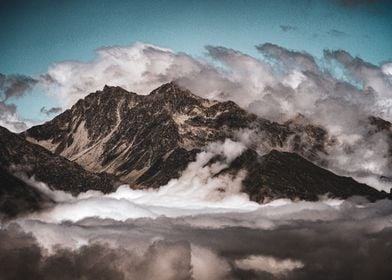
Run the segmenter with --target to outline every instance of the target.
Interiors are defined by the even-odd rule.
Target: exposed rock
[[[103,173],[94,173],[84,170],[81,166],[62,157],[54,154],[40,146],[30,143],[20,136],[12,133],[3,127],[0,127],[0,167],[9,172],[17,173],[21,173],[28,177],[33,177],[38,181],[46,183],[49,187],[60,190],[65,190],[75,195],[88,190],[98,190],[106,193],[115,190],[119,183],[117,177]]]
[[[318,153],[324,153],[328,134],[320,127],[292,123],[280,124],[269,121],[248,113],[233,102],[218,102],[201,98],[174,83],[169,83],[161,86],[146,96],[138,95],[118,87],[105,86],[104,91],[98,91],[77,102],[73,107],[43,125],[33,127],[23,134],[27,139],[75,162],[92,172],[107,172],[117,176],[134,187],[158,187],[179,176],[181,171],[194,159],[197,152],[209,143],[236,137],[236,131],[245,129],[254,131],[260,140],[260,145],[264,145],[267,149],[291,145],[292,149],[310,158],[317,158]]]

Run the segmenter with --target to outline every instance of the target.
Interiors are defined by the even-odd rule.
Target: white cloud
[[[279,260],[270,256],[254,255],[249,256],[249,257],[235,261],[235,265],[239,268],[245,270],[263,271],[271,274],[278,275],[285,275],[291,271],[297,269],[303,268],[304,264],[300,261],[288,259]]]

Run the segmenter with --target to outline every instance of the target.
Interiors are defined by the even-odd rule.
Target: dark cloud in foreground
[[[282,31],[285,32],[293,31],[297,30],[297,27],[290,25],[281,25],[279,26]]]
[[[389,279],[392,272],[392,249],[391,202],[382,200],[370,206],[366,204],[358,208],[353,203],[344,203],[337,218],[332,212],[321,210],[308,210],[294,213],[271,209],[271,213],[266,212],[264,218],[277,215],[274,227],[257,227],[258,222],[254,215],[260,219],[260,213],[207,214],[193,217],[147,219],[149,218],[132,219],[122,222],[107,219],[91,218],[75,223],[66,222],[57,225],[34,221],[28,221],[38,236],[40,227],[45,237],[50,236],[55,239],[57,233],[64,238],[64,246],[71,235],[71,240],[84,240],[79,237],[88,237],[89,244],[74,250],[54,247],[54,252],[50,254],[38,244],[32,235],[24,233],[18,225],[11,224],[5,229],[0,230],[0,274],[4,280],[13,279],[296,279],[344,280],[349,279]],[[287,259],[304,265],[289,269],[284,273],[273,273],[277,266],[287,266]],[[261,269],[269,266],[263,261],[265,257],[276,261],[269,269]],[[250,263],[248,267],[238,265],[238,260]],[[236,222],[236,219],[249,222],[249,226]],[[259,257],[259,261],[251,264],[252,256]],[[283,214],[287,219],[278,216]]]
[[[31,234],[25,234],[18,226],[13,226],[7,230],[0,230],[0,274],[2,280],[15,279],[48,279],[74,280],[78,279],[91,280],[149,279],[191,279],[190,246],[188,242],[177,242],[155,241],[142,255],[120,248],[111,248],[106,244],[95,244],[83,246],[75,251],[67,249],[57,248],[53,254],[49,255],[38,244]]]
[[[62,109],[61,107],[53,107],[49,109],[48,110],[45,106],[40,109],[40,112],[49,116],[50,115],[59,113],[63,110]]]
[[[334,29],[332,29],[328,31],[327,34],[331,36],[340,38],[347,37],[350,35],[340,30]]]

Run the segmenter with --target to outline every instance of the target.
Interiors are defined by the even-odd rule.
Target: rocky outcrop
[[[103,173],[94,173],[84,170],[81,166],[62,157],[54,154],[39,145],[33,144],[27,141],[22,137],[13,133],[0,126],[0,167],[10,173],[18,173],[29,178],[34,176],[35,180],[43,182],[53,189],[64,190],[75,194],[89,190],[98,190],[106,193],[115,190],[119,184],[119,180],[114,176]]]

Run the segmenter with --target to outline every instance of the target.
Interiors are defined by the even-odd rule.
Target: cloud
[[[269,256],[256,255],[252,255],[245,258],[237,260],[235,262],[236,267],[245,270],[264,271],[274,275],[284,275],[293,270],[303,268],[304,266],[302,262],[289,259],[279,260]]]
[[[297,30],[297,27],[290,25],[281,25],[279,26],[282,31],[285,32],[293,31]]]
[[[16,74],[12,75],[5,75],[0,72],[0,96],[3,98],[0,101],[0,125],[5,127],[15,132],[19,132],[25,130],[31,124],[23,120],[19,117],[17,113],[17,109],[16,105],[8,102],[10,98],[14,98],[14,99],[23,97],[25,94],[29,93],[38,82],[38,81],[28,76]]]
[[[28,275],[32,279],[51,279],[60,274],[66,279],[95,279],[99,276],[112,279],[224,279],[342,279],[367,279],[371,276],[380,279],[389,279],[391,271],[390,265],[392,237],[392,207],[389,201],[370,203],[359,200],[318,202],[292,202],[279,200],[251,212],[209,213],[174,217],[136,218],[118,221],[97,216],[76,222],[51,223],[47,220],[39,221],[25,216],[0,227],[0,263],[0,272],[4,279],[18,279]],[[92,210],[102,207],[105,201],[99,201]],[[147,203],[141,206],[149,207]]]
[[[21,97],[32,90],[35,85],[38,81],[28,76],[16,74],[12,75],[5,75],[1,73],[0,74],[0,91],[2,96],[3,94],[3,101],[5,101],[10,98],[12,97],[17,98]]]
[[[49,109],[48,110],[45,106],[40,109],[40,112],[49,116],[49,115],[56,114],[60,113],[62,110],[62,108],[60,107],[53,107]]]
[[[392,76],[392,62],[388,63],[386,63],[382,65],[382,71],[385,75],[390,76]]]
[[[350,35],[345,32],[335,29],[332,29],[328,31],[327,34],[331,36],[341,38],[349,36]]]
[[[179,53],[177,54],[170,50],[147,44],[137,43],[129,47],[120,47],[102,48],[97,50],[96,57],[93,61],[85,63],[72,61],[55,64],[51,66],[46,74],[42,75],[41,82],[46,87],[48,91],[53,90],[55,96],[59,97],[63,102],[66,107],[68,107],[89,93],[103,88],[105,84],[121,86],[141,94],[146,94],[163,83],[185,75],[192,75],[202,70],[202,63],[195,60],[187,55]]]
[[[245,172],[239,172],[236,176],[228,174],[219,176],[219,172],[228,166],[230,162],[240,155],[245,148],[244,144],[227,139],[224,143],[211,143],[205,150],[198,154],[195,161],[189,164],[179,179],[173,179],[156,191],[152,190],[133,190],[127,185],[119,187],[116,192],[105,195],[96,191],[90,191],[80,194],[77,198],[69,197],[66,193],[59,191],[50,191],[44,184],[34,183],[37,189],[61,204],[39,214],[32,214],[32,218],[57,223],[69,220],[74,222],[95,216],[123,221],[132,218],[156,218],[162,215],[173,217],[204,213],[215,213],[235,211],[252,211],[259,207],[257,203],[249,201],[248,195],[241,193],[242,184],[241,183],[245,176]]]
[[[16,108],[16,105],[12,104],[7,104],[6,102],[0,101],[0,126],[1,126],[5,127],[14,132],[19,132],[23,131],[28,128],[31,124],[24,121],[18,116]]]
[[[105,244],[94,244],[83,246],[77,250],[58,248],[50,255],[46,254],[32,236],[24,233],[17,227],[12,227],[6,230],[0,230],[0,260],[1,264],[0,271],[3,280],[14,279],[60,279],[102,279],[190,279],[192,271],[190,245],[185,242],[175,242],[157,241],[151,244],[143,254],[133,251],[129,251],[119,248],[112,248]]]

